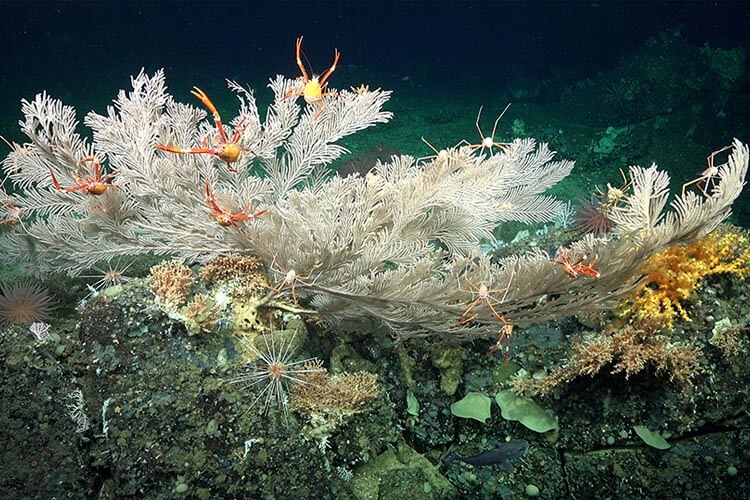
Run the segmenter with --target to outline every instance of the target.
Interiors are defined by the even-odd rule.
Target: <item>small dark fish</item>
[[[504,471],[512,473],[514,469],[509,460],[522,456],[529,449],[529,443],[525,440],[512,440],[508,442],[493,442],[493,449],[480,453],[476,455],[463,457],[453,452],[443,459],[443,464],[447,467],[455,460],[460,460],[475,466],[485,466],[497,464],[499,463]]]

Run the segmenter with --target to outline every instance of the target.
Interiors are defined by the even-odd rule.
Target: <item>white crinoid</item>
[[[292,360],[297,351],[294,342],[296,334],[292,334],[288,341],[282,336],[274,334],[272,329],[269,334],[261,335],[265,347],[260,349],[250,340],[243,340],[244,346],[258,357],[251,363],[252,369],[241,376],[228,380],[232,383],[244,383],[246,388],[264,385],[252,403],[251,407],[264,398],[264,414],[267,414],[271,405],[274,401],[278,408],[282,410],[285,420],[288,421],[288,397],[290,385],[308,383],[299,376],[303,374],[326,371],[318,364],[312,362],[317,358],[308,358],[296,361]]]

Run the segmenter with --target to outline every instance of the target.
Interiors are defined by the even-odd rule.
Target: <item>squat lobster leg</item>
[[[514,326],[505,322],[498,332],[498,338],[495,344],[488,350],[487,355],[491,357],[495,354],[496,351],[504,346],[503,364],[507,364],[509,356],[510,343],[513,327]]]
[[[508,144],[504,143],[495,142],[494,138],[499,121],[507,111],[511,104],[509,102],[494,123],[491,134],[487,136],[484,135],[480,127],[480,120],[483,106],[480,107],[476,121],[476,127],[482,140],[480,143],[475,145],[469,143],[468,147],[474,150],[479,149],[480,156],[486,148],[491,156],[493,152],[492,150],[494,146],[502,151],[508,151]]]

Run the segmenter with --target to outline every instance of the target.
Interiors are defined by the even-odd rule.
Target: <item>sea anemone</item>
[[[573,230],[582,233],[591,233],[598,236],[606,233],[611,229],[614,224],[608,214],[610,208],[598,200],[594,199],[588,200],[579,198],[577,207],[574,216],[574,221]]]
[[[0,285],[0,325],[5,326],[21,323],[29,324],[50,319],[50,315],[55,306],[55,301],[49,294],[48,290],[40,285],[27,282],[20,282],[16,283]]]

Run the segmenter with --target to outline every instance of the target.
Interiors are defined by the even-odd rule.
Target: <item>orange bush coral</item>
[[[670,381],[676,381],[686,389],[692,385],[691,378],[699,370],[698,360],[703,351],[693,344],[671,342],[667,336],[657,334],[652,330],[628,325],[612,333],[607,333],[585,339],[576,339],[573,344],[570,359],[566,364],[555,368],[543,378],[519,377],[512,381],[513,391],[533,395],[545,395],[560,385],[566,384],[577,378],[585,375],[593,377],[605,367],[611,365],[611,373],[625,372],[626,379],[650,366],[654,368],[657,374],[667,374]]]
[[[653,325],[660,325],[672,329],[674,320],[677,315],[686,320],[690,320],[684,304],[698,287],[702,279],[707,276],[722,273],[735,273],[744,278],[750,271],[750,252],[746,234],[727,228],[722,228],[688,245],[679,245],[673,246],[651,257],[642,271],[647,277],[644,286],[626,301],[625,313],[631,313],[635,319]]]

